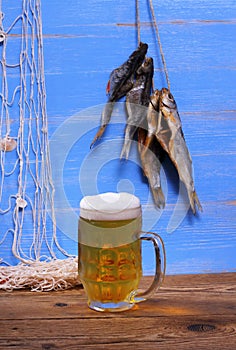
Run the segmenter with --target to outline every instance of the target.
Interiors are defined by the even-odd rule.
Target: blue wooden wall
[[[235,105],[236,87],[236,46],[235,42],[236,26],[236,2],[219,0],[184,0],[153,0],[173,94],[177,102],[187,143],[193,160],[196,187],[204,212],[195,217],[182,206],[173,216],[178,198],[179,184],[175,170],[167,160],[164,164],[162,177],[167,197],[166,209],[158,211],[154,208],[147,185],[140,168],[135,143],[132,149],[130,162],[120,162],[119,155],[125,124],[125,116],[123,105],[117,105],[111,123],[100,143],[91,152],[89,146],[100,122],[100,114],[106,99],[105,89],[110,72],[124,62],[137,45],[137,34],[135,28],[135,1],[108,0],[64,1],[42,1],[45,72],[49,126],[56,193],[56,206],[58,217],[58,233],[61,244],[73,254],[77,254],[76,233],[79,202],[83,195],[95,192],[126,190],[139,196],[144,209],[144,229],[160,232],[166,246],[168,274],[235,271],[236,267],[236,109]],[[155,36],[150,23],[150,14],[145,0],[140,0],[141,40],[149,44],[149,55],[155,59],[155,88],[161,88],[165,83]],[[151,248],[145,245],[144,270],[146,274],[152,273]]]

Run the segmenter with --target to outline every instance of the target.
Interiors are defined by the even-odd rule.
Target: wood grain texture
[[[97,313],[87,308],[85,295],[83,289],[75,289],[62,292],[39,293],[16,291],[12,293],[0,292],[1,317],[0,324],[0,349],[4,350],[9,348],[22,349],[104,349],[125,349],[129,348],[150,349],[158,348],[163,349],[230,349],[234,348],[236,337],[236,307],[235,303],[236,289],[236,275],[232,273],[226,274],[167,276],[161,289],[148,301],[141,303],[133,309],[123,313],[109,314]],[[145,277],[141,286],[145,288],[150,284],[151,278]]]

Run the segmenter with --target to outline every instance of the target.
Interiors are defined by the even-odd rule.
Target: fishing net
[[[0,55],[1,82],[0,101],[1,105],[0,126],[0,266],[0,289],[9,290],[26,287],[36,290],[54,290],[72,287],[79,283],[77,272],[77,258],[69,255],[60,245],[57,239],[57,234],[54,207],[54,189],[51,172],[50,163],[44,70],[41,7],[40,0],[23,0],[16,4],[13,11],[7,7],[7,2],[0,2]]]

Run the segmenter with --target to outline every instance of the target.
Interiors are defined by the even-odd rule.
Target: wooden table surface
[[[28,291],[0,292],[0,350],[15,349],[27,350],[38,349],[69,349],[73,350],[84,349],[184,349],[236,349],[236,273],[225,273],[223,274],[184,275],[167,276],[161,289],[149,300],[138,305],[133,309],[125,312],[109,314],[92,311],[87,307],[85,294],[83,288],[77,288],[65,291],[37,293]],[[143,283],[146,287],[150,281],[150,277],[145,277]]]

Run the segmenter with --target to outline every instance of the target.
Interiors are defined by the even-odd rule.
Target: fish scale
[[[102,113],[101,124],[100,128],[96,134],[92,142],[90,147],[92,147],[97,140],[100,139],[104,132],[108,123],[110,121],[114,105],[114,103],[120,99],[121,97],[125,96],[128,91],[132,88],[132,83],[131,78],[136,72],[139,67],[142,63],[144,59],[148,49],[148,45],[144,43],[140,43],[138,48],[129,56],[128,60],[119,67],[115,69],[111,72],[106,91],[109,94],[108,101],[105,106]]]
[[[192,160],[185,141],[181,122],[176,103],[173,96],[166,87],[160,90],[162,91],[156,90],[151,98],[151,101],[149,105],[147,117],[148,123],[148,135],[145,141],[145,146],[148,147],[151,143],[154,137],[155,137],[165,151],[166,151],[177,170],[180,179],[184,184],[187,190],[188,195],[191,208],[194,214],[196,214],[196,208],[202,212],[202,208],[195,190],[194,185],[192,165]]]
[[[127,121],[125,132],[125,137],[124,144],[122,149],[120,158],[124,158],[128,159],[131,143],[133,139],[135,133],[138,127],[142,126],[146,118],[146,108],[142,107],[147,105],[150,98],[152,82],[154,69],[153,68],[153,58],[146,58],[144,62],[138,70],[136,75],[136,79],[133,88],[127,93],[126,98],[126,108],[128,116]]]

